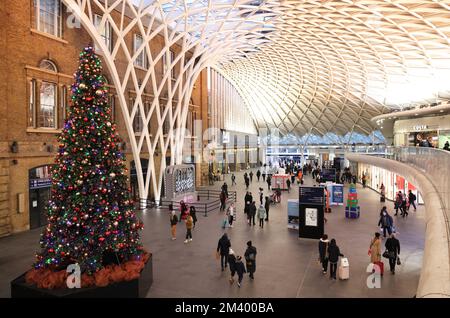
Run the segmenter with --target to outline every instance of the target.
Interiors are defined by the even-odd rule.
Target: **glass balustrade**
[[[447,151],[440,149],[424,147],[403,147],[381,146],[347,146],[345,151],[362,154],[378,156],[408,164],[425,173],[436,188],[443,204],[446,210],[447,220],[450,219],[450,180],[449,176],[450,168],[450,151]]]

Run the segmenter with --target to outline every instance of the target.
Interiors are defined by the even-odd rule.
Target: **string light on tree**
[[[94,274],[104,267],[104,256],[108,253],[115,253],[121,262],[140,258],[144,252],[139,236],[142,225],[135,214],[133,202],[129,198],[128,182],[126,174],[125,159],[118,146],[121,142],[114,125],[111,124],[111,112],[103,77],[101,62],[91,46],[82,51],[78,70],[75,75],[75,82],[72,87],[72,96],[69,114],[59,139],[59,149],[52,175],[51,199],[47,209],[49,223],[41,235],[41,251],[37,254],[36,269],[47,268],[63,271],[69,264],[79,263],[82,273]]]

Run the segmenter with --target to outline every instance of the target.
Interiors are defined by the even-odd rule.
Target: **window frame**
[[[102,16],[98,14],[94,14],[94,25],[102,38],[103,38],[104,42],[108,48],[109,52],[112,52],[113,46],[113,29],[111,23],[106,19],[105,23],[104,32],[102,32],[99,29],[103,16]],[[95,49],[98,53],[102,53],[103,52],[96,42],[94,45]]]
[[[144,50],[139,54],[134,62],[134,66],[138,68],[140,68],[144,70],[148,70],[149,65],[147,53],[145,47]],[[135,33],[133,37],[133,55],[135,55],[137,51],[142,44],[141,45],[137,45],[137,39],[140,38],[143,44],[144,38],[139,34]],[[142,58],[142,63],[138,63],[139,59],[140,61]]]
[[[39,102],[37,110],[38,118],[38,128],[45,129],[58,129],[58,101],[59,97],[58,88],[58,84],[51,81],[44,80],[40,82],[39,89]],[[41,121],[42,101],[42,91],[44,84],[48,84],[54,87],[54,91],[53,102],[54,102],[53,109],[53,120],[54,122],[52,127],[44,126]]]
[[[54,12],[50,13],[53,15],[53,25],[54,23],[53,29],[54,29],[52,33],[50,33],[45,30],[41,28],[41,0],[34,0],[36,20],[35,19],[36,30],[43,33],[59,38],[62,38],[63,34],[63,25],[62,21],[63,19],[62,0],[54,0],[54,3],[58,5],[54,7]]]
[[[176,75],[174,62],[175,58],[175,52],[171,49],[169,49],[169,55],[170,63],[172,67],[170,69],[170,76],[171,80],[175,81],[176,79]],[[167,67],[168,67],[166,63],[166,54],[163,54],[162,58],[163,68],[163,75],[165,75],[167,71]]]

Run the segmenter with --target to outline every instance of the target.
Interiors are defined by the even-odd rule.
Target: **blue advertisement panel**
[[[344,193],[343,185],[335,184],[333,184],[332,189],[332,202],[335,204],[339,205],[343,205],[344,201]]]

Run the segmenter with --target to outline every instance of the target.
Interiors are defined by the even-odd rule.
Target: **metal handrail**
[[[204,203],[205,202],[194,202],[187,204],[190,206],[194,206],[197,213],[203,213],[205,217],[210,212],[212,212],[220,208],[221,203],[219,198],[221,191],[217,190],[212,190],[200,189],[196,191],[199,199],[203,197],[208,200],[215,197],[218,199]],[[162,199],[158,208],[164,209],[168,209],[170,204],[172,204],[174,210],[180,210],[180,201],[166,200]],[[226,203],[237,202],[237,191],[228,191],[228,197]]]
[[[378,146],[357,146],[355,147],[348,147],[352,153],[380,156],[389,159],[404,163],[414,167],[427,175],[430,181],[437,190],[443,206],[445,208],[447,220],[450,220],[450,178],[447,177],[450,164],[450,152],[439,148],[423,147],[411,147],[405,146],[401,147],[391,146],[386,146],[382,147]]]

